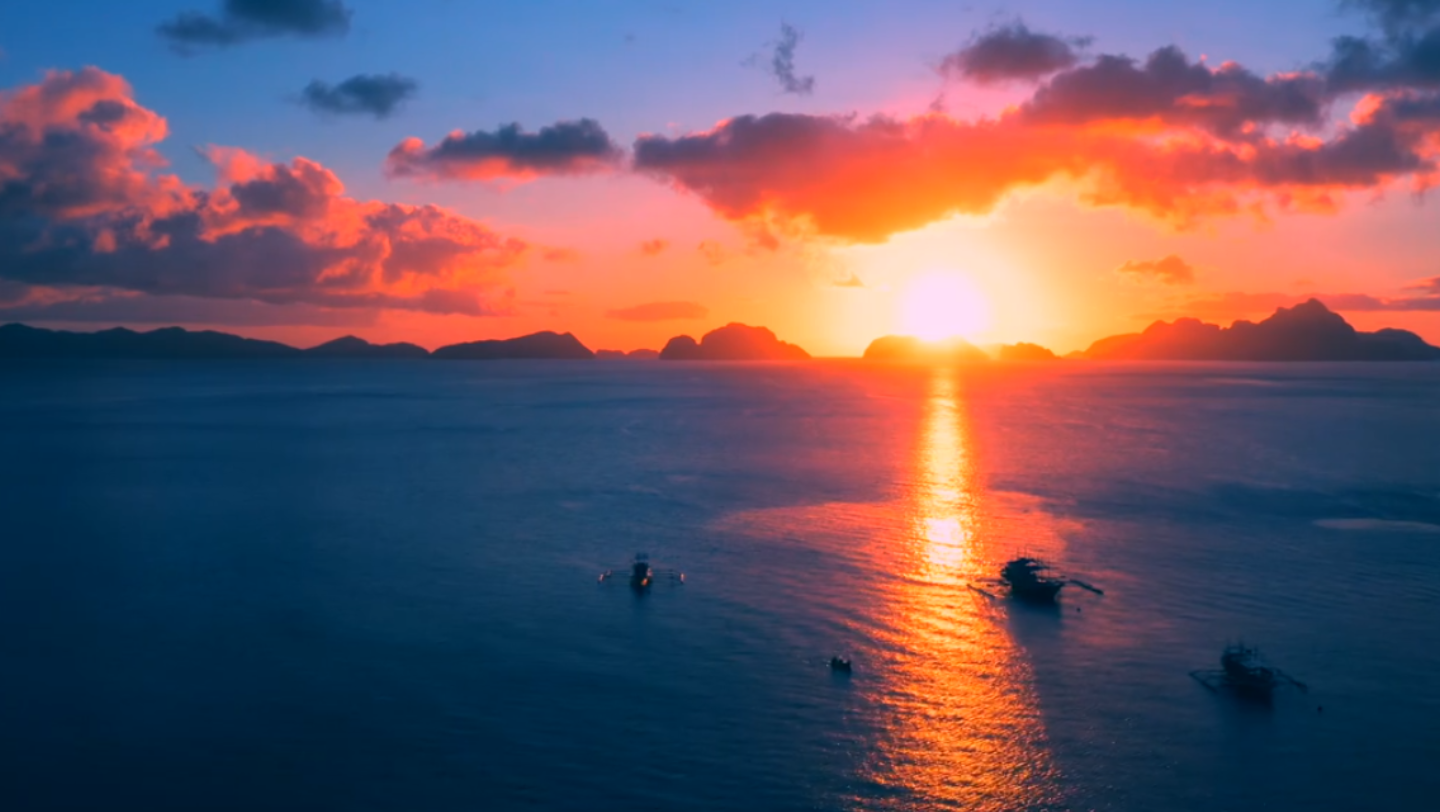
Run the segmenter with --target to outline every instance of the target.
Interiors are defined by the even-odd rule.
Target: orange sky
[[[1312,294],[1366,293],[1395,296],[1409,283],[1440,273],[1440,231],[1424,227],[1437,214],[1398,191],[1378,201],[1356,200],[1339,214],[1279,216],[1267,223],[1238,218],[1184,233],[1127,211],[1083,209],[1058,191],[1030,192],[984,217],[961,216],[892,237],[877,245],[848,245],[822,239],[786,241],[775,251],[751,247],[742,231],[717,220],[696,201],[627,178],[578,180],[627,199],[627,216],[607,217],[564,235],[536,229],[535,239],[562,245],[573,253],[555,261],[534,256],[511,274],[513,316],[479,318],[385,312],[375,324],[354,331],[374,341],[406,340],[432,347],[457,341],[510,336],[546,329],[573,332],[591,348],[659,348],[671,335],[699,334],[731,321],[766,325],[817,355],[857,355],[879,334],[915,331],[904,320],[904,297],[913,279],[949,272],[969,280],[990,315],[986,329],[966,336],[979,343],[1034,341],[1066,353],[1108,334],[1138,330],[1156,319],[1192,315],[1217,322],[1264,317],[1280,304]],[[1403,327],[1440,344],[1440,312],[1350,312],[1343,313],[1356,328]],[[1127,261],[1155,260],[1174,253],[1193,268],[1194,282],[1175,285],[1118,272]],[[693,302],[705,308],[705,317],[660,321],[629,321],[607,315],[610,311],[662,302]],[[304,344],[332,338],[335,327],[248,328],[244,333]],[[1229,303],[1225,293],[1278,294]],[[647,254],[641,247],[646,240],[666,241],[659,253]],[[480,189],[475,196],[512,195],[525,192]]]
[[[147,89],[166,85],[140,65],[149,85],[101,67],[57,68],[10,82],[0,103],[0,319],[73,329],[180,324],[310,345],[347,333],[426,346],[552,330],[573,332],[592,349],[658,348],[676,334],[699,335],[731,321],[762,325],[819,356],[858,355],[873,338],[890,333],[960,334],[978,344],[1037,342],[1063,353],[1158,319],[1192,315],[1227,324],[1316,296],[1360,328],[1404,327],[1440,344],[1440,218],[1425,192],[1440,179],[1440,81],[1413,50],[1417,35],[1440,37],[1440,22],[1385,0],[1365,0],[1372,16],[1346,20],[1369,60],[1347,62],[1320,37],[1303,70],[1262,70],[1165,45],[1128,56],[1016,21],[984,27],[926,63],[875,54],[877,80],[832,102],[815,93],[815,78],[795,66],[798,33],[759,62],[780,86],[767,97],[734,98],[716,89],[707,119],[690,104],[685,120],[639,117],[645,105],[617,106],[627,123],[617,130],[579,110],[525,126],[395,120],[376,92],[404,102],[419,83],[398,75],[356,75],[357,96],[328,88],[325,115],[370,114],[389,129],[353,142],[346,128],[307,146],[185,141],[198,126],[188,107],[149,101]],[[858,86],[864,82],[833,53],[821,61]]]

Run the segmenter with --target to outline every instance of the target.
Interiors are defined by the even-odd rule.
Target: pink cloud
[[[493,291],[530,248],[524,241],[499,235],[483,224],[437,207],[363,201],[347,196],[340,178],[320,164],[300,156],[288,163],[270,163],[237,148],[211,147],[203,152],[217,168],[218,184],[212,189],[194,188],[163,172],[164,162],[152,147],[166,136],[165,119],[133,102],[129,85],[118,76],[89,67],[79,72],[49,72],[40,83],[0,94],[0,251],[0,275],[14,282],[51,288],[81,287],[334,307],[387,308],[480,315],[496,311],[481,294]]]

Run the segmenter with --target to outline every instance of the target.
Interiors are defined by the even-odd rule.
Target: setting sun
[[[963,275],[952,272],[933,272],[917,277],[907,286],[901,306],[900,327],[904,333],[926,340],[936,340],[958,336],[970,338],[989,327],[988,304],[983,294]]]

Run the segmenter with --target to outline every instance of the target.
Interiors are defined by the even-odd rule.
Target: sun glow
[[[903,297],[900,316],[900,328],[904,333],[931,341],[955,337],[971,338],[989,328],[989,306],[984,296],[966,276],[953,272],[933,272],[919,276],[910,282]]]

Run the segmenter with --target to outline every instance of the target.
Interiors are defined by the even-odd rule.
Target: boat
[[[651,567],[648,555],[643,553],[637,553],[633,561],[629,566],[629,586],[638,594],[643,594],[649,591],[658,579],[679,585],[683,585],[685,578],[683,573],[671,570],[663,570],[657,571]],[[615,577],[625,571],[608,570],[600,574],[599,581],[604,582]]]
[[[1306,685],[1265,662],[1257,649],[1240,642],[1226,645],[1220,657],[1221,668],[1217,670],[1200,670],[1191,672],[1191,676],[1211,690],[1227,690],[1241,698],[1265,702],[1270,702],[1277,687],[1294,687],[1303,692],[1308,690]]]
[[[830,661],[830,668],[835,672],[848,674],[852,672],[852,665],[850,660],[835,655]]]
[[[642,591],[649,588],[653,580],[653,572],[647,560],[643,559],[637,559],[632,565],[630,580],[630,586],[637,591]]]
[[[1044,573],[1050,568],[1038,559],[1027,557],[1021,557],[1008,562],[1001,570],[1000,581],[1009,588],[1012,595],[1016,598],[1030,603],[1041,604],[1053,604],[1066,581],[1046,576]]]

